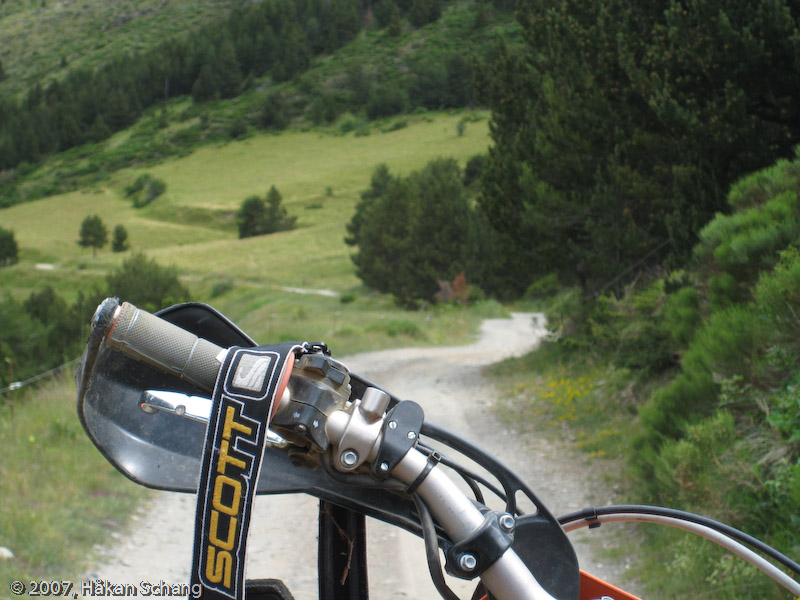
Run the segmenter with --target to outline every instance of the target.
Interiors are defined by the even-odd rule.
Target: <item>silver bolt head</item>
[[[498,522],[502,530],[508,533],[512,532],[515,527],[515,520],[513,516],[507,513],[499,516]]]
[[[396,421],[390,421],[388,424],[389,429],[393,429],[392,430],[396,429],[398,425]]]
[[[388,472],[389,468],[389,466],[388,462],[382,462],[379,467],[380,471],[383,472]]]
[[[407,435],[408,440],[412,440],[416,438],[416,433],[413,431],[409,431]]]
[[[477,560],[475,556],[466,552],[459,557],[459,565],[462,570],[467,572],[471,572],[476,568],[477,564]]]
[[[353,467],[357,463],[359,458],[357,453],[351,449],[350,450],[346,450],[341,454],[340,461],[343,466],[348,467]]]

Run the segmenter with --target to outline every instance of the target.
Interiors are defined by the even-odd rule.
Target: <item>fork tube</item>
[[[430,471],[417,490],[433,515],[449,536],[456,543],[466,538],[483,523],[483,515],[470,500],[438,466]],[[509,548],[497,561],[481,574],[481,579],[488,590],[499,600],[555,600],[537,581],[513,549]],[[412,483],[427,465],[427,456],[412,448],[392,471],[393,476],[406,483]]]

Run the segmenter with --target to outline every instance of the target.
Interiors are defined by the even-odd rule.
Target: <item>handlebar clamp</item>
[[[371,468],[371,475],[378,480],[385,480],[410,449],[416,445],[424,420],[424,411],[420,405],[412,401],[402,401],[397,404],[387,413],[382,430],[382,439],[377,456]]]
[[[483,523],[468,537],[445,550],[447,572],[456,577],[469,580],[480,575],[500,558],[512,544],[514,539],[513,525],[509,526],[509,521],[514,519],[509,514],[495,511],[487,511]]]

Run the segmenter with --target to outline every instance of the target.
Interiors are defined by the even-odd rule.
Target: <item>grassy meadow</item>
[[[0,214],[2,225],[13,230],[20,247],[20,263],[7,272],[15,275],[40,263],[53,263],[57,270],[103,270],[119,262],[123,256],[104,250],[96,256],[76,244],[81,221],[89,214],[98,214],[109,228],[122,223],[128,230],[132,249],[143,249],[158,259],[175,264],[182,273],[195,275],[218,271],[237,277],[290,285],[309,284],[346,289],[356,285],[344,240],[345,228],[361,190],[367,189],[374,166],[384,161],[394,173],[404,174],[422,167],[432,158],[451,155],[463,163],[471,156],[485,151],[489,143],[487,119],[470,123],[461,137],[455,128],[462,114],[437,114],[408,118],[409,126],[394,131],[363,136],[338,135],[323,131],[288,132],[280,135],[260,135],[222,145],[202,147],[191,155],[143,169],[122,169],[100,185],[11,207]],[[298,216],[298,229],[287,233],[239,241],[233,215],[246,196],[265,193],[272,184],[278,188],[289,213]],[[135,209],[125,196],[123,188],[145,172],[165,180],[168,191],[147,207]],[[311,256],[292,258],[301,248]]]
[[[85,564],[95,544],[107,543],[111,533],[122,527],[147,492],[117,472],[96,450],[78,422],[75,409],[74,386],[70,375],[52,379],[37,388],[21,392],[14,403],[0,404],[0,447],[5,458],[0,465],[0,544],[15,553],[12,559],[0,560],[0,598],[6,598],[11,580],[22,580],[27,585],[30,579],[64,580],[81,574],[77,569]]]
[[[105,275],[131,253],[112,253],[107,246],[96,253],[76,245],[81,222],[89,214],[98,214],[110,231],[118,223],[128,229],[131,251],[142,250],[162,264],[175,266],[195,300],[211,302],[260,341],[282,337],[326,339],[345,353],[411,341],[435,343],[464,334],[461,311],[445,308],[419,313],[398,312],[391,300],[365,290],[356,277],[344,236],[360,192],[368,187],[374,166],[383,162],[396,174],[407,174],[439,156],[452,156],[464,164],[470,157],[485,151],[489,143],[487,114],[468,113],[469,121],[461,136],[456,129],[466,113],[438,113],[406,117],[407,126],[386,133],[374,129],[369,135],[345,134],[330,130],[285,132],[278,135],[254,135],[240,141],[202,147],[190,155],[145,168],[120,170],[95,186],[10,207],[0,212],[0,225],[13,230],[21,251],[18,264],[0,270],[0,286],[19,300],[49,284],[70,301],[83,289],[100,284]],[[299,217],[296,230],[239,240],[234,215],[242,201],[252,194],[264,195],[271,185],[278,187],[288,212]],[[133,208],[123,189],[145,172],[165,181],[167,191],[145,208]],[[284,288],[324,289],[335,293],[327,296],[286,292]],[[445,332],[440,334],[430,323],[432,313],[442,313]],[[415,326],[393,327],[387,336],[385,324],[399,319]]]

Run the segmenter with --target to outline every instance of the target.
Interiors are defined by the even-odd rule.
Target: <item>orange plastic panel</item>
[[[606,598],[613,600],[641,600],[636,596],[632,595],[581,570],[580,575],[580,589],[579,600],[598,600]]]

